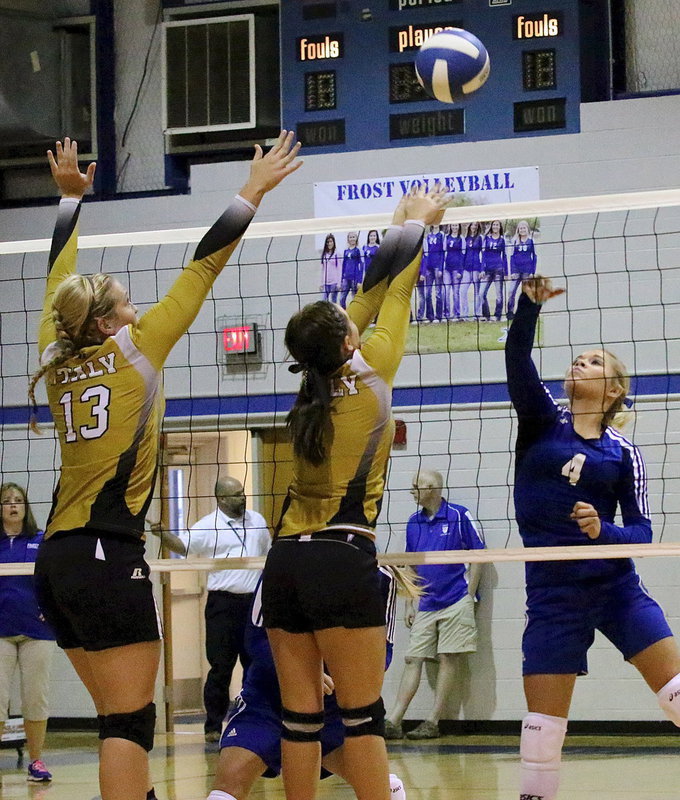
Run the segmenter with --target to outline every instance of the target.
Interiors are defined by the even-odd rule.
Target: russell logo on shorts
[[[144,576],[142,569],[143,568],[137,567],[133,569],[133,572],[131,576],[131,579],[144,579]]]

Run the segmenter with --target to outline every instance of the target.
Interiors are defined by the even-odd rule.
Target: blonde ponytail
[[[110,292],[112,277],[103,272],[88,276],[74,274],[67,277],[57,287],[52,302],[52,316],[57,338],[55,344],[58,351],[52,359],[36,371],[31,378],[28,388],[28,395],[31,411],[29,426],[34,433],[42,434],[37,419],[38,408],[35,396],[35,387],[42,377],[66,361],[79,353],[83,348],[101,343],[104,338],[97,328],[97,319],[108,316],[114,310],[116,299]]]

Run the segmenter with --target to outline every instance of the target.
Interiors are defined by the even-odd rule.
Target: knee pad
[[[97,720],[99,736],[100,739],[104,738],[101,734],[104,729],[105,719],[107,718],[103,715],[99,714],[97,716]]]
[[[680,727],[680,673],[670,680],[657,694],[657,698],[660,706],[666,715],[676,726]]]
[[[321,740],[321,733],[324,723],[324,711],[310,713],[298,712],[282,707],[282,738],[294,742],[316,742]]]
[[[520,748],[521,761],[525,767],[538,771],[559,769],[562,748],[567,728],[567,719],[536,713],[529,713],[524,719],[522,725]]]
[[[355,737],[367,735],[384,736],[385,732],[385,709],[383,701],[380,696],[374,703],[363,707],[350,709],[339,707],[340,714],[345,728],[345,737]]]
[[[390,786],[390,796],[391,800],[406,800],[406,795],[403,783],[399,777],[395,774],[389,774]]]
[[[143,708],[133,712],[111,714],[104,716],[100,728],[99,738],[103,740],[109,738],[119,738],[131,741],[139,745],[148,752],[153,748],[153,744],[156,715],[156,708],[154,703],[150,703]]]

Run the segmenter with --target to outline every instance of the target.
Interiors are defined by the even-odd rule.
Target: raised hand
[[[522,282],[522,290],[533,302],[540,305],[544,303],[548,300],[565,292],[565,288],[553,288],[551,279],[536,274],[535,276]]]
[[[57,140],[55,148],[57,156],[50,150],[46,151],[52,175],[62,196],[80,199],[93,184],[96,167],[95,161],[89,164],[85,173],[80,172],[78,164],[78,157],[77,142],[66,137],[63,143]]]
[[[392,224],[398,226],[402,226],[406,219],[406,213],[408,194],[403,194],[394,211],[392,220]]]
[[[426,225],[439,225],[450,197],[443,184],[437,183],[427,191],[424,187],[415,188],[406,197],[406,219],[416,219],[421,221]]]
[[[277,186],[282,180],[300,167],[303,162],[296,159],[301,147],[300,143],[295,141],[295,135],[293,131],[282,130],[274,146],[265,154],[259,144],[255,144],[255,154],[251,164],[250,177],[239,194],[257,206],[265,193]]]

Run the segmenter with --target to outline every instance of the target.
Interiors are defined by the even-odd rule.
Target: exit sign
[[[225,354],[229,355],[242,354],[258,354],[258,340],[257,325],[254,323],[244,324],[244,325],[224,327],[222,331],[223,347]]]

